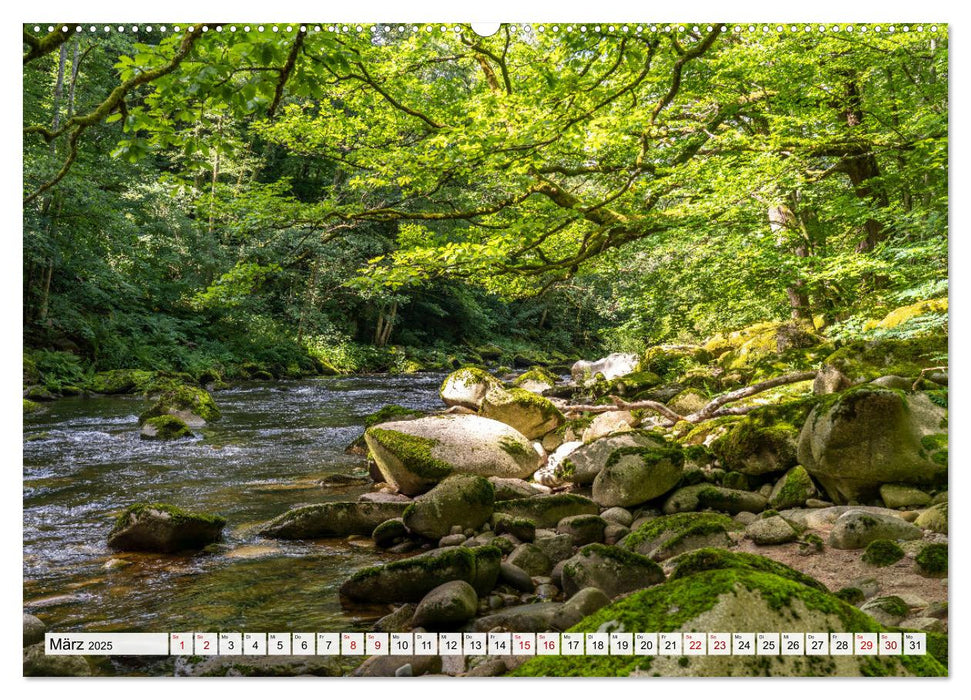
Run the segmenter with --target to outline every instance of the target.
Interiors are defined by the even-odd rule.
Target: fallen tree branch
[[[717,416],[719,409],[726,404],[757,394],[776,387],[808,380],[816,378],[816,371],[805,371],[774,378],[756,384],[723,394],[717,397],[700,410],[684,418],[689,422],[697,423]]]
[[[646,409],[651,410],[669,419],[672,425],[684,418],[663,404],[655,401],[648,400],[628,403],[616,396],[611,396],[614,405],[601,404],[597,405],[568,405],[564,410],[570,413],[604,413],[612,411]]]
[[[762,406],[756,405],[725,408],[726,404],[781,386],[814,379],[816,375],[816,371],[805,371],[774,378],[718,396],[697,412],[683,417],[664,404],[649,400],[633,402],[627,402],[616,396],[610,396],[612,404],[587,405],[581,404],[564,406],[564,413],[574,414],[583,413],[605,413],[613,411],[648,409],[668,419],[668,427],[680,421],[696,423],[727,415],[743,415]]]

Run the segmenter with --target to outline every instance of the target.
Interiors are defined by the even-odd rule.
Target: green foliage
[[[609,350],[641,351],[662,341],[698,341],[717,331],[798,314],[837,340],[947,335],[947,313],[938,308],[887,328],[867,327],[896,308],[942,297],[947,293],[947,162],[948,38],[920,33],[741,33],[688,29],[682,34],[549,31],[479,37],[463,24],[449,32],[397,32],[394,25],[363,26],[363,32],[299,32],[279,24],[278,31],[77,35],[57,50],[24,64],[24,346],[59,354],[34,360],[48,389],[76,386],[92,370],[137,369],[199,373],[212,367],[231,379],[249,362],[275,378],[311,372],[414,371],[483,362],[474,347],[499,348],[488,362],[545,364]],[[752,369],[757,378],[817,362],[799,353]],[[674,377],[707,360],[684,355],[653,371]],[[85,114],[74,155],[67,143]],[[134,88],[120,83],[138,76],[152,78]],[[69,129],[47,142],[55,123]],[[71,153],[65,177],[55,179]]]
[[[883,567],[895,563],[904,557],[904,552],[896,543],[890,540],[875,540],[868,545],[861,558],[866,563],[878,567]]]

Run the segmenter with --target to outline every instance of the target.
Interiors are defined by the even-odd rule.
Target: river
[[[150,404],[142,397],[66,398],[46,405],[44,413],[24,417],[24,606],[56,631],[335,631],[365,628],[388,608],[343,609],[336,593],[341,582],[355,569],[392,557],[374,549],[370,539],[293,542],[263,540],[251,533],[253,526],[296,506],[335,500],[353,500],[369,489],[365,481],[341,487],[321,487],[317,482],[327,474],[367,475],[364,458],[345,454],[345,447],[362,433],[363,417],[390,403],[421,409],[441,408],[437,392],[443,374],[379,375],[246,384],[213,394],[224,415],[221,420],[196,431],[197,438],[170,442],[142,441],[136,416]],[[160,501],[223,515],[228,521],[220,551],[189,556],[116,553],[107,548],[106,539],[115,517],[127,506],[138,501]]]

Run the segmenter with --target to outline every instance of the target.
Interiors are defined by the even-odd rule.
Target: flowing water
[[[149,405],[142,397],[71,398],[49,403],[45,412],[24,418],[24,606],[56,631],[335,631],[363,628],[388,609],[343,609],[336,593],[341,582],[356,569],[392,557],[373,548],[369,539],[291,542],[262,539],[252,534],[252,527],[295,506],[337,500],[354,500],[369,488],[366,481],[340,487],[319,486],[318,481],[330,474],[366,476],[365,458],[345,454],[345,447],[362,433],[363,417],[390,403],[418,409],[440,408],[437,388],[442,375],[370,376],[253,384],[214,393],[224,417],[196,432],[196,439],[171,442],[141,441],[136,416]],[[187,555],[114,553],[105,542],[114,519],[126,506],[138,501],[160,501],[226,516],[228,523],[220,551]]]

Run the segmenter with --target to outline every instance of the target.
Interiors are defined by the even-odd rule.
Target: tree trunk
[[[849,177],[858,197],[865,200],[872,200],[882,207],[888,207],[889,201],[885,192],[876,182],[881,173],[876,158],[868,144],[861,144],[861,152],[849,154],[844,158],[842,169]],[[862,98],[855,78],[851,77],[846,84],[846,102],[843,116],[850,130],[852,139],[863,121]],[[871,250],[886,237],[883,224],[875,219],[869,218],[864,225],[865,237],[857,246],[857,252],[866,252]]]
[[[778,240],[780,244],[786,245],[785,237],[781,234],[787,232],[798,237],[798,243],[791,250],[797,258],[805,258],[809,256],[809,248],[805,228],[794,211],[784,204],[768,207],[768,218],[771,231],[779,234]],[[800,279],[787,286],[786,291],[790,306],[791,319],[812,321],[812,311],[805,281]]]

